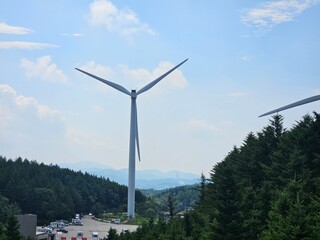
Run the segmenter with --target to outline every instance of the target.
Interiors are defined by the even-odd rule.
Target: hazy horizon
[[[75,70],[80,68],[130,89],[139,89],[185,59],[189,60],[148,92],[140,95],[137,100],[141,161],[136,163],[137,170],[152,169],[167,171],[175,169],[196,174],[208,174],[216,163],[222,160],[235,145],[240,147],[247,134],[263,130],[271,117],[258,118],[262,113],[320,93],[319,77],[320,73],[320,33],[318,24],[320,20],[320,0],[220,1],[147,1],[109,0],[31,1],[3,0],[0,12],[0,61],[1,65],[0,90],[0,154],[8,158],[22,157],[40,162],[57,164],[67,162],[73,163],[90,160],[118,169],[128,167],[130,111],[130,97],[123,94]],[[284,116],[284,127],[290,128],[306,114],[319,110],[319,101],[280,113]]]

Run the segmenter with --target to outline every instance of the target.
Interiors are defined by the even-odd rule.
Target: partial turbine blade
[[[291,108],[305,104],[315,101],[320,100],[320,95],[315,95],[317,96],[310,97],[296,102],[285,106],[268,112],[261,115],[258,117],[261,117],[275,113]]]
[[[131,93],[126,89],[122,86],[118,84],[112,82],[101,78],[87,72],[83,70],[76,68],[75,69],[81,72],[98,80],[118,90],[130,96],[131,96]]]
[[[137,149],[139,161],[141,161],[140,152],[139,140],[138,127],[138,121],[137,112],[137,108],[136,104],[134,109],[135,113],[135,115],[134,113],[136,120],[135,118],[136,128],[136,134],[135,138],[137,146]]]
[[[185,59],[185,60],[162,75],[145,86],[139,90],[137,91],[137,95],[138,95],[150,89],[151,88],[164,78],[173,71],[187,61],[189,59]]]

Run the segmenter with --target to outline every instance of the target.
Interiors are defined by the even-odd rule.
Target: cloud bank
[[[19,156],[26,156],[35,157],[40,153],[39,149],[42,149],[42,152],[48,153],[52,145],[60,145],[62,139],[65,131],[64,122],[58,110],[53,109],[46,105],[40,104],[35,98],[18,95],[14,89],[8,85],[4,84],[0,84],[0,146],[2,146],[3,154],[7,154],[14,157]]]
[[[65,121],[62,115],[59,111],[48,106],[40,103],[36,98],[20,95],[10,86],[6,84],[0,84],[0,143],[2,154],[8,157],[13,158],[20,156],[30,159],[34,159],[48,163],[53,162],[71,161],[75,159],[99,159],[100,154],[105,156],[110,149],[121,151],[127,146],[115,138],[109,139],[103,134],[96,134],[89,131],[84,131],[74,126],[68,126]],[[98,112],[103,111],[102,107],[96,106],[94,110]]]
[[[255,8],[249,9],[246,13],[242,18],[242,21],[246,24],[255,26],[261,28],[269,28],[277,24],[280,24],[286,22],[292,21],[296,17],[309,8],[316,4],[320,3],[320,0],[281,0],[277,1],[273,1],[265,2],[260,4]]]
[[[119,9],[109,0],[96,0],[90,5],[89,22],[92,24],[98,26],[104,26],[108,31],[117,33],[124,36],[129,36],[138,33],[146,33],[151,35],[155,35],[155,31],[149,27],[146,23],[141,22],[135,12],[129,9]]]
[[[23,49],[32,50],[48,48],[54,48],[58,47],[57,45],[45,43],[31,42],[16,41],[13,41],[9,42],[0,42],[0,49]]]
[[[3,22],[0,22],[0,34],[14,34],[19,35],[28,34],[32,32],[32,30],[24,27],[15,26],[9,25]]]
[[[68,79],[65,75],[61,70],[57,68],[56,64],[52,63],[51,60],[51,56],[44,56],[39,58],[34,62],[30,60],[26,59],[22,59],[20,65],[22,69],[24,69],[25,73],[28,78],[39,78],[46,81],[50,82],[67,83]]]
[[[16,41],[9,41],[5,42],[0,42],[0,49],[24,49],[31,50],[49,48],[53,48],[58,47],[57,45],[45,43],[32,42]],[[6,34],[21,35],[28,34],[32,32],[32,30],[24,27],[21,27],[9,25],[3,22],[0,22],[0,34]]]
[[[160,76],[175,66],[172,62],[164,61],[160,62],[159,65],[152,70],[149,70],[145,68],[139,68],[133,69],[125,65],[119,65],[113,68],[108,66],[104,66],[96,63],[94,61],[90,61],[82,66],[80,68],[93,74],[119,84],[129,90],[132,89],[139,89]],[[181,89],[187,87],[188,83],[181,70],[177,69],[171,73],[162,81],[159,84],[156,91],[160,91],[166,89]]]

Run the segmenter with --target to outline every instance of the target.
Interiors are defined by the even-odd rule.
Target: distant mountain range
[[[153,189],[157,190],[176,187],[186,185],[192,185],[200,182],[200,176],[192,173],[188,173],[174,170],[172,171],[163,172],[158,170],[136,170],[136,188],[143,189]],[[128,169],[122,169],[118,170],[102,164],[89,162],[81,162],[77,163],[62,163],[58,165],[63,168],[68,168],[77,171],[87,172],[91,174],[95,175],[99,177],[101,176],[107,178],[120,184],[127,185],[128,181]]]

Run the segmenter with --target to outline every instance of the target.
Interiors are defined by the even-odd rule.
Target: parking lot
[[[77,233],[80,231],[84,232],[83,236],[90,240],[92,235],[92,232],[99,232],[99,238],[103,239],[107,234],[110,228],[116,229],[118,233],[120,233],[125,229],[126,229],[131,232],[136,230],[139,226],[135,225],[118,224],[101,222],[96,220],[92,219],[88,216],[84,216],[81,220],[83,224],[83,226],[79,226],[71,225],[64,228],[69,232],[67,233],[62,233],[61,237],[65,237],[69,240],[73,237],[77,237]]]

